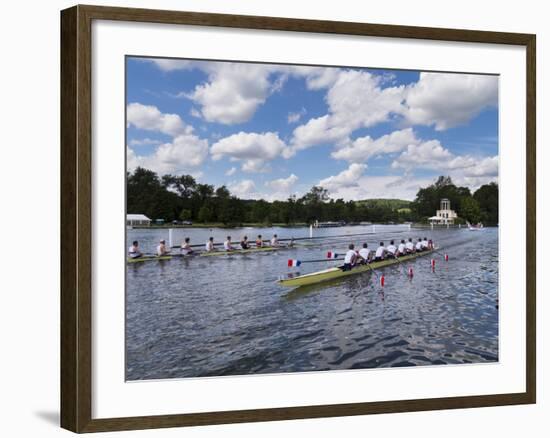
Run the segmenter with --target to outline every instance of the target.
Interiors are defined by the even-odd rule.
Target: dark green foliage
[[[440,207],[440,202],[442,198],[446,198],[450,200],[452,209],[456,211],[459,217],[458,224],[467,221],[472,223],[483,222],[489,225],[494,225],[498,224],[498,186],[495,182],[480,187],[473,196],[467,187],[460,187],[455,185],[450,177],[440,176],[435,183],[418,191],[416,198],[410,206],[415,220],[426,221],[429,217],[433,216]]]
[[[381,223],[423,220],[433,215],[439,207],[441,197],[451,199],[451,208],[455,209],[461,218],[472,222],[485,221],[489,224],[498,224],[498,186],[493,183],[483,186],[472,196],[468,188],[455,186],[449,177],[439,177],[435,183],[418,191],[416,199],[412,202],[398,199],[373,199],[357,201],[347,201],[330,198],[327,190],[316,185],[306,194],[300,198],[293,196],[285,201],[246,200],[235,198],[225,186],[216,188],[212,185],[198,183],[191,175],[165,175],[160,178],[152,171],[138,167],[134,172],[127,174],[127,213],[143,213],[152,219],[163,219],[168,223],[174,220],[189,220],[201,223],[222,223],[226,225],[238,225],[244,223],[252,223],[269,225],[275,223],[283,224],[312,223],[316,221],[340,221],[348,223],[370,222]]]

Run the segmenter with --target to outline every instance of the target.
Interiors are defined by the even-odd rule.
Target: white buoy
[[[411,223],[409,223],[408,226],[408,230],[410,233],[411,229]]]
[[[373,231],[372,231],[374,235],[376,232],[376,227],[377,226],[373,225]]]
[[[433,232],[433,227],[434,225],[432,221],[431,225],[431,229]]]
[[[313,226],[311,223],[309,231],[309,237],[312,238],[313,236]]]
[[[169,230],[169,238],[168,236],[169,245],[170,249],[173,245],[172,238],[173,233],[173,229],[171,227]]]

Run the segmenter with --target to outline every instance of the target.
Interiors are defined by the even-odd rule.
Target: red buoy
[[[444,257],[444,258],[447,263],[449,259],[448,254],[445,254]]]
[[[435,259],[431,259],[431,266],[432,270],[435,270]]]
[[[385,281],[385,279],[384,275],[381,275],[380,278],[380,283],[381,287],[384,287]]]
[[[414,274],[413,273],[413,268],[411,267],[409,267],[408,272],[408,276],[412,278]]]

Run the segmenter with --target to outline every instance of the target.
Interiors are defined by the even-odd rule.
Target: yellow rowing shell
[[[435,250],[431,250],[400,257],[397,259],[391,258],[377,262],[373,262],[368,265],[360,265],[349,271],[344,271],[339,267],[335,267],[324,270],[289,278],[279,280],[278,283],[283,286],[288,287],[297,287],[315,284],[340,278],[359,274],[373,270],[382,268],[408,261],[433,253]]]
[[[149,261],[155,261],[168,260],[172,259],[172,256],[141,256],[143,257],[134,258],[128,257],[127,260],[128,263],[139,263]]]

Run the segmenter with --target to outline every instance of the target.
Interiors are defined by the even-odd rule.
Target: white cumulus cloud
[[[336,190],[340,188],[357,186],[359,178],[362,176],[368,165],[364,164],[352,163],[347,169],[341,172],[337,175],[333,176],[323,179],[319,182],[319,185],[331,191]]]
[[[393,132],[375,139],[368,136],[358,138],[349,144],[349,145],[332,152],[331,157],[356,163],[365,162],[370,158],[385,154],[400,152],[410,145],[415,145],[421,142],[415,135],[411,127],[403,130]]]
[[[436,130],[445,130],[465,123],[477,115],[485,108],[498,105],[498,77],[487,75],[436,73],[422,72],[418,82],[406,87],[406,109],[403,113],[407,121],[411,124],[434,125]]]
[[[218,160],[225,156],[235,161],[243,161],[242,170],[246,172],[261,172],[265,170],[266,163],[282,155],[286,147],[285,143],[278,137],[277,133],[269,132],[260,134],[240,132],[240,133],[226,137],[213,144],[210,151],[213,159]]]
[[[127,105],[127,123],[137,128],[150,131],[159,132],[173,137],[184,134],[189,134],[194,130],[191,126],[185,124],[178,114],[171,114],[163,113],[156,107],[135,102]]]
[[[247,198],[256,197],[255,191],[256,187],[254,181],[247,179],[239,182],[236,182],[229,185],[228,188],[231,193],[239,198]]]
[[[299,178],[295,174],[291,174],[288,178],[281,178],[269,181],[264,184],[278,192],[288,193],[292,187],[295,185]]]

